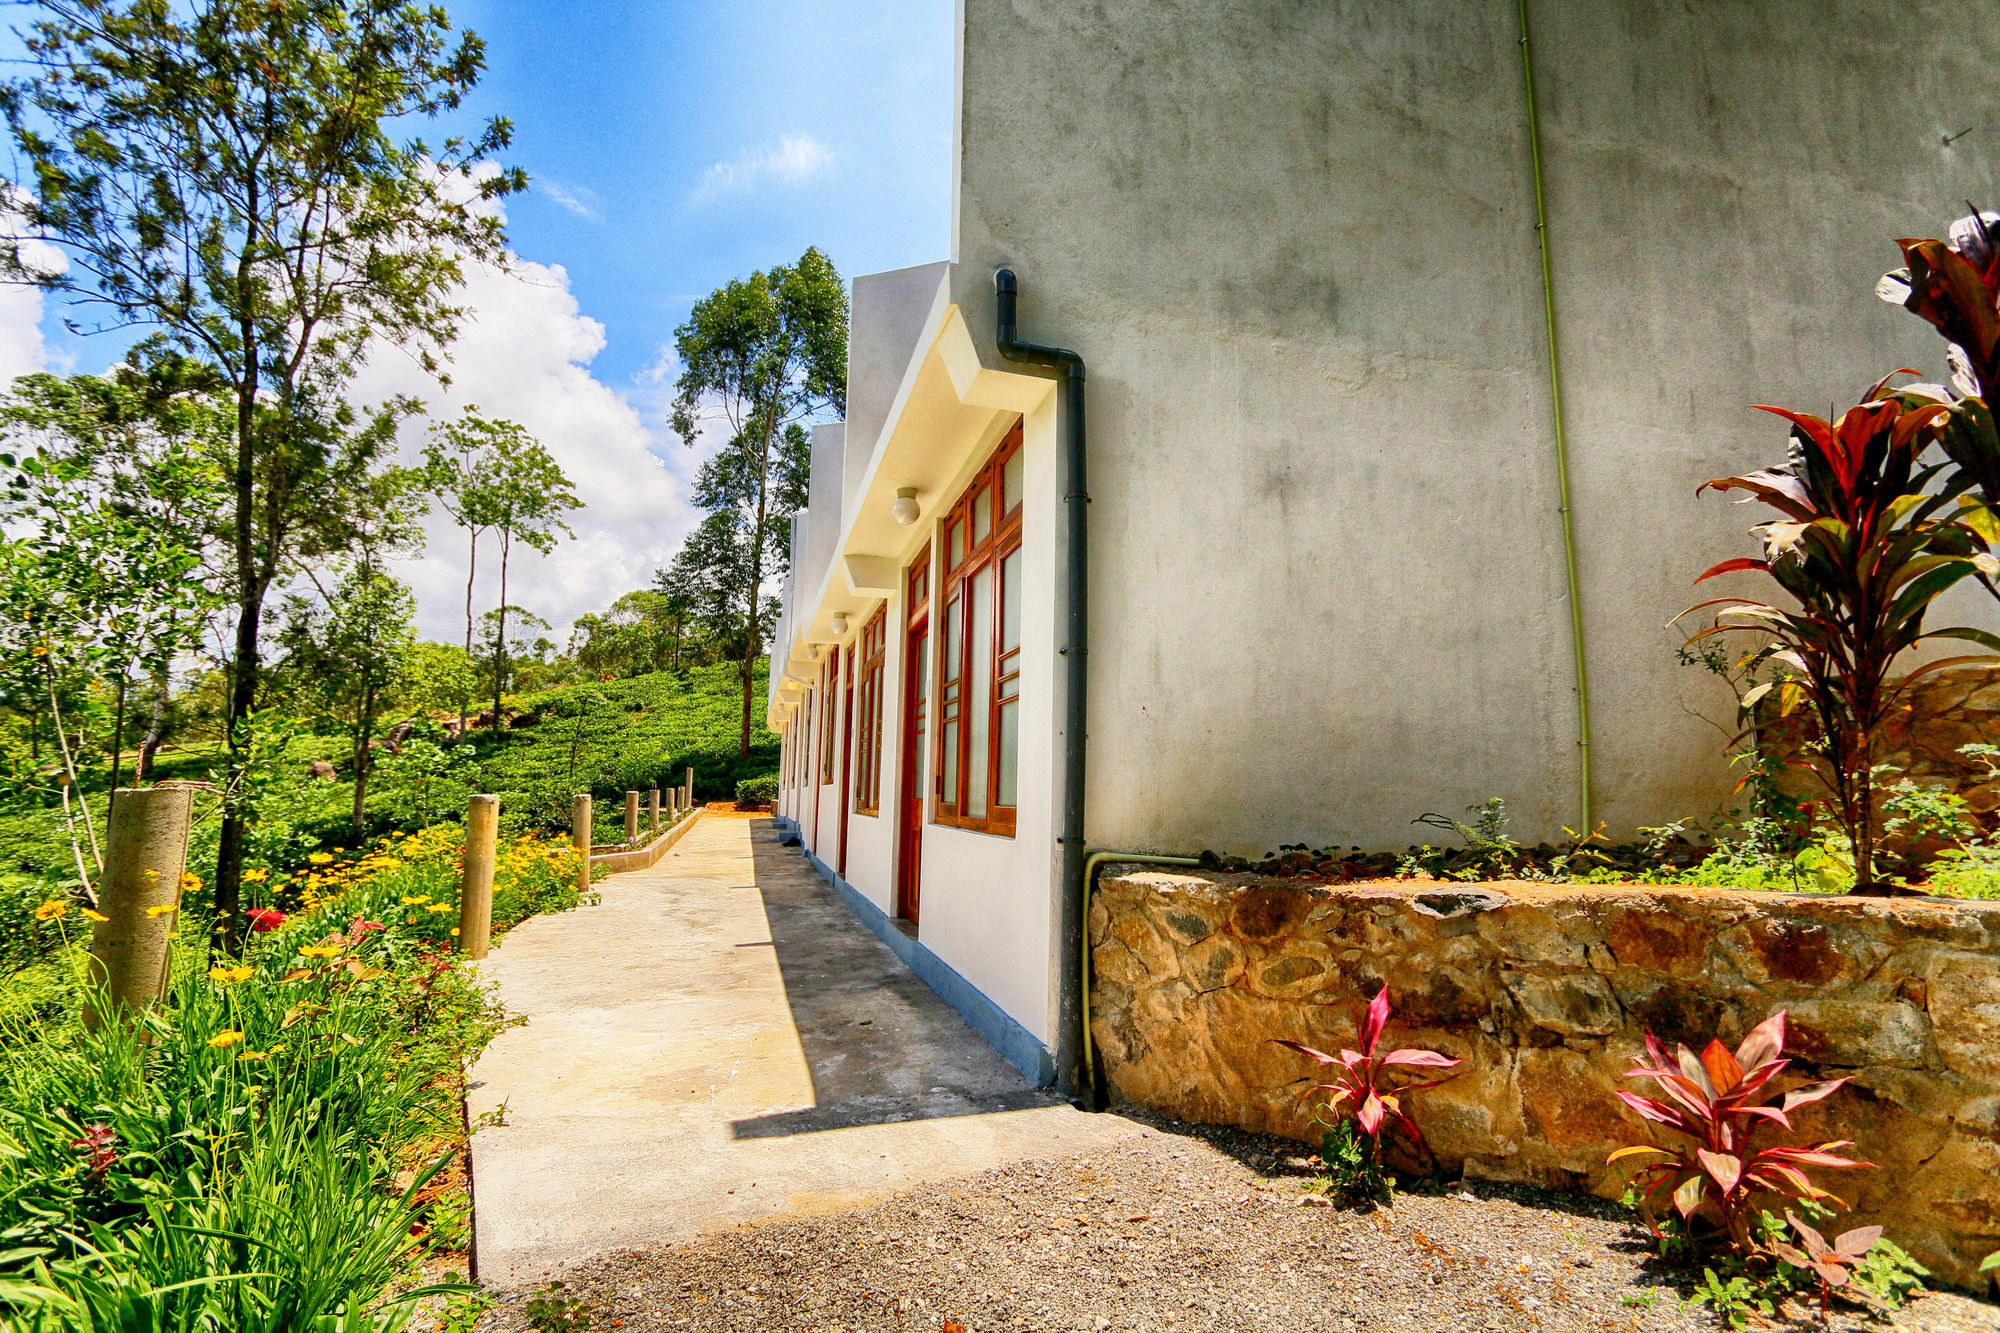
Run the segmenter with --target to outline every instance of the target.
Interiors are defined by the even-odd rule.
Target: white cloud
[[[546,177],[537,177],[534,187],[545,197],[576,216],[592,221],[601,220],[598,197],[594,192],[579,186],[567,186]]]
[[[519,421],[542,442],[570,478],[585,507],[568,518],[577,536],[546,556],[517,546],[510,560],[508,600],[554,624],[559,643],[576,615],[602,609],[624,592],[650,585],[654,570],[667,562],[693,521],[677,442],[657,435],[623,394],[593,376],[588,367],[606,341],[602,324],[581,314],[563,267],[518,260],[514,274],[470,267],[463,300],[477,312],[465,320],[452,352],[452,386],[442,391],[407,357],[390,349],[374,355],[359,377],[357,397],[366,402],[405,392],[426,400],[433,420],[446,420],[473,403],[485,414]],[[419,601],[419,629],[426,638],[461,641],[467,557],[465,535],[440,512],[427,520],[428,547],[422,559],[403,562],[397,573],[410,582]],[[488,539],[480,544],[474,614],[494,606],[498,595],[498,547]],[[403,453],[411,460],[421,452],[425,422],[404,430]]]
[[[833,166],[834,154],[831,148],[811,135],[796,133],[782,136],[777,145],[746,151],[731,162],[719,162],[709,167],[693,191],[692,200],[698,204],[706,204],[728,195],[747,192],[766,180],[789,185],[800,184],[827,173]]]
[[[0,284],[0,387],[9,386],[16,377],[48,369],[67,374],[72,367],[72,358],[47,347],[41,325],[46,303],[40,288],[19,284]],[[24,257],[32,266],[59,271],[68,267],[62,251],[39,240],[27,240],[23,246]],[[9,215],[6,228],[11,231],[18,221]]]

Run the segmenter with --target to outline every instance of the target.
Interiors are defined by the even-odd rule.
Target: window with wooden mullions
[[[877,609],[862,631],[855,673],[857,696],[856,726],[857,740],[855,810],[864,815],[879,815],[881,778],[883,686],[886,631],[886,603]]]
[[[834,704],[839,689],[840,669],[840,655],[837,647],[832,650],[823,670],[820,703],[822,729],[821,744],[821,785],[832,784],[835,775],[836,710]]]
[[[1014,833],[1018,795],[1021,558],[1022,431],[1018,422],[944,519],[943,623],[940,635],[938,739],[934,818],[937,823],[1007,835]]]

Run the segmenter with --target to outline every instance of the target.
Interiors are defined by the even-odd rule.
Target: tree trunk
[[[157,692],[150,712],[148,729],[142,740],[135,762],[134,785],[138,785],[150,769],[157,750],[162,741],[170,680],[168,674],[163,671],[156,674]]]
[[[465,607],[466,614],[465,653],[468,664],[472,662],[474,577],[476,568],[477,529],[467,527],[471,536],[469,544],[468,573]],[[463,740],[468,736],[469,688],[461,694],[459,738]]]
[[[740,671],[742,692],[739,758],[747,758],[750,752],[754,686],[754,667],[759,645],[763,553],[767,514],[769,452],[778,424],[773,414],[764,433],[758,473],[758,498],[753,528],[744,653]]]
[[[505,665],[505,625],[507,605],[507,574],[510,549],[510,532],[503,528],[501,532],[502,546],[500,573],[500,594],[495,640],[495,674],[492,730],[497,734],[500,727]]]
[[[121,668],[118,676],[111,748],[111,758],[106,819],[108,829],[112,808],[115,804],[122,764],[122,748],[128,681],[127,673]]]
[[[237,450],[233,479],[233,530],[238,602],[234,655],[228,667],[229,692],[226,722],[225,804],[220,828],[213,898],[215,915],[210,939],[226,954],[233,956],[241,949],[240,888],[248,820],[243,794],[249,760],[245,730],[255,705],[258,682],[262,586],[258,578],[254,524],[255,484],[254,416],[258,387],[258,351],[255,323],[247,317],[240,321],[244,372],[237,386]],[[239,281],[248,288],[247,256],[239,271]]]
[[[371,752],[369,747],[375,692],[371,686],[364,694],[361,719],[355,742],[353,761],[355,779],[351,824],[358,832],[365,827],[365,792],[371,764]]]

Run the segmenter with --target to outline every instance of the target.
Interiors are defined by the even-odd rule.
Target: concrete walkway
[[[481,966],[509,1012],[527,1022],[495,1039],[474,1068],[467,1106],[474,1121],[505,1106],[500,1123],[479,1129],[472,1143],[478,1278],[498,1289],[534,1283],[597,1254],[680,1240],[704,1231],[856,1206],[922,1181],[965,1175],[1023,1158],[1064,1154],[1137,1135],[1138,1127],[1117,1117],[1084,1115],[1035,1090],[856,919],[795,851],[778,847],[769,819],[707,814],[656,867],[603,880],[601,905],[527,921]]]

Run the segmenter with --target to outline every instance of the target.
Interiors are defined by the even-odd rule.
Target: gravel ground
[[[930,1333],[1038,1333],[1043,1330],[1356,1331],[1612,1330],[1627,1333],[1716,1328],[1704,1308],[1684,1309],[1670,1275],[1657,1271],[1625,1214],[1594,1198],[1475,1183],[1453,1187],[1443,1196],[1402,1195],[1393,1209],[1359,1212],[1331,1208],[1311,1190],[1311,1163],[1296,1143],[1204,1127],[1154,1122],[1133,1145],[1057,1160],[1027,1162],[908,1192],[866,1209],[735,1230],[679,1246],[603,1257],[566,1274],[564,1295],[588,1303],[588,1330],[904,1331]],[[1918,1301],[1895,1318],[1898,1333],[2000,1333],[2000,1307],[1945,1293]],[[481,1333],[531,1330],[521,1291],[502,1297],[479,1323]]]

